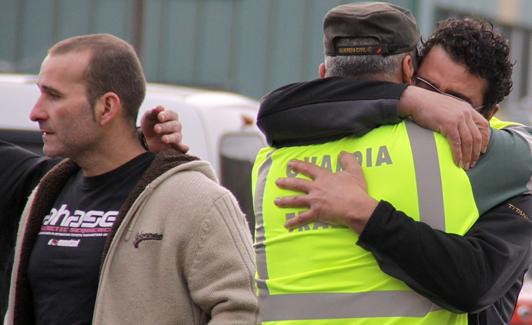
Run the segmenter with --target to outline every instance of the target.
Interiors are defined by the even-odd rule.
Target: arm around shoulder
[[[475,167],[467,171],[480,215],[487,211],[492,207],[497,205],[515,196],[532,191],[532,136],[528,142],[525,132],[518,133],[516,128],[507,128],[500,130],[492,129],[490,143],[487,151],[481,158]]]
[[[509,200],[481,216],[469,231],[463,236],[445,233],[431,228],[424,223],[415,221],[386,203],[381,202],[360,237],[358,244],[374,254],[382,270],[386,273],[403,281],[419,293],[445,308],[465,312],[475,312],[487,307],[502,297],[527,269],[531,259],[530,250],[530,242],[532,238],[532,196],[522,195]]]

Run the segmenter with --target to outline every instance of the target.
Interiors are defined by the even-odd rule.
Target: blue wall
[[[277,87],[290,82],[316,78],[318,65],[322,59],[322,19],[327,10],[339,4],[353,1],[314,0],[72,0],[0,0],[0,70],[38,73],[40,63],[50,45],[67,37],[80,34],[102,32],[112,33],[134,44],[142,58],[148,80],[152,81],[187,84],[235,91],[256,98]],[[416,0],[392,1],[412,9],[415,14]]]

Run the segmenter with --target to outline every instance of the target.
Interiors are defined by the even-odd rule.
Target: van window
[[[253,210],[251,179],[251,171],[257,152],[265,145],[262,139],[259,135],[251,133],[240,133],[236,134],[227,134],[223,136],[220,142],[220,159],[221,181],[222,185],[228,189],[234,194],[238,201],[241,209],[245,214],[250,228],[251,234],[254,235],[255,220]]]

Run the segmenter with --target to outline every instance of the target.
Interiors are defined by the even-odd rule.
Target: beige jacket
[[[104,253],[93,319],[93,324],[174,324],[256,324],[258,310],[254,287],[255,267],[250,234],[244,217],[230,192],[218,185],[213,171],[209,164],[203,161],[195,161],[173,152],[165,152],[158,155],[122,207],[119,219],[108,239]],[[65,181],[78,168],[71,162],[65,161],[52,170],[33,193],[24,212],[19,228],[9,303],[5,324],[34,324],[29,288],[25,274],[32,245],[44,216]]]

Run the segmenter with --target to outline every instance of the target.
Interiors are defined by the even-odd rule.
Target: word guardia
[[[377,167],[383,165],[389,165],[393,164],[389,151],[386,145],[382,145],[378,149],[369,147],[362,151],[355,151],[353,154],[361,166],[370,167]],[[338,172],[342,170],[341,165],[336,158],[336,166],[334,170],[331,155],[327,154],[320,156],[304,157],[302,160],[328,170],[331,172]],[[299,174],[287,166],[286,171],[287,177],[295,177]]]
[[[377,148],[366,148],[365,150],[352,152],[353,154],[361,166],[370,167],[376,167],[384,165],[389,165],[393,164],[391,156],[387,147],[384,145]],[[323,155],[319,156],[304,157],[302,160],[309,162],[320,167],[328,170],[331,172],[338,172],[342,170],[338,157],[336,160],[336,166],[334,170],[331,155],[327,154]],[[320,222],[314,222],[314,223],[295,228],[288,230],[290,232],[298,231],[296,232],[301,232],[324,229],[335,228],[341,228],[342,226],[328,224]],[[295,177],[299,174],[287,166],[286,171],[287,177]],[[285,222],[295,217],[296,215],[294,212],[285,214]]]

